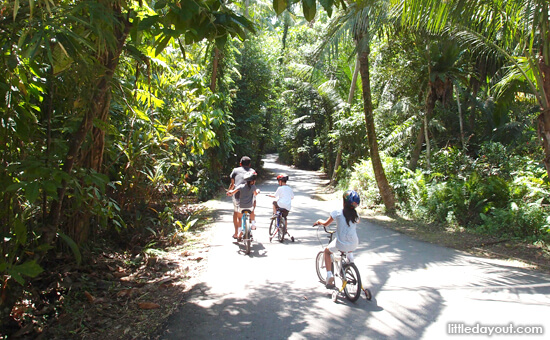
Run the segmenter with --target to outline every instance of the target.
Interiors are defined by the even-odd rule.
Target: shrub
[[[535,236],[539,237],[549,233],[550,229],[550,212],[539,205],[535,204],[528,204],[511,202],[507,208],[497,208],[493,209],[486,214],[480,214],[483,224],[476,229],[480,232],[496,235],[500,235],[504,237],[518,237],[522,238]]]

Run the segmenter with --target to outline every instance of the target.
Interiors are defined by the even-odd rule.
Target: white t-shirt
[[[338,250],[346,252],[353,251],[358,247],[359,240],[356,231],[356,223],[350,222],[348,227],[345,218],[343,214],[343,210],[335,210],[330,213],[330,216],[335,220],[337,224],[336,237],[336,241],[335,245]]]
[[[277,201],[279,208],[282,208],[290,211],[291,209],[291,201],[294,197],[294,194],[292,189],[287,185],[282,185],[284,186],[279,186],[274,195]]]

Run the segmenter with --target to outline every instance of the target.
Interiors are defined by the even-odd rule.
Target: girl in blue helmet
[[[327,271],[326,287],[330,288],[334,287],[334,277],[332,271],[331,253],[341,251],[348,252],[347,256],[350,261],[354,261],[352,252],[358,247],[358,237],[356,231],[356,226],[359,221],[359,217],[356,209],[360,202],[359,194],[353,190],[349,190],[343,193],[343,209],[335,210],[331,212],[329,217],[325,220],[318,219],[313,225],[319,225],[328,226],[335,220],[337,224],[336,236],[333,240],[327,247],[324,252],[325,260]]]

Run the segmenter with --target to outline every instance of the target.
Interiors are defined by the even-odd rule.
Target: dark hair
[[[247,156],[243,156],[240,161],[241,165],[244,166],[249,167],[251,164],[251,159]]]
[[[345,199],[344,198],[344,203],[343,214],[345,218],[346,222],[348,226],[350,225],[350,221],[354,223],[356,223],[359,221],[359,217],[357,212],[355,208],[350,203],[346,203]]]

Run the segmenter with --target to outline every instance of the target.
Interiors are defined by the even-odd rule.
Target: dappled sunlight
[[[364,220],[359,223],[357,230],[360,242],[355,252],[355,262],[361,275],[364,288],[369,288],[374,296],[368,302],[363,294],[355,304],[340,296],[335,304],[331,299],[331,292],[319,282],[315,269],[315,255],[324,248],[328,241],[322,228],[311,227],[317,219],[326,219],[332,210],[341,208],[342,203],[336,194],[332,200],[317,200],[313,198],[320,184],[327,184],[316,172],[302,171],[271,162],[265,159],[265,168],[274,173],[283,172],[290,175],[289,184],[296,193],[288,219],[289,231],[296,241],[270,242],[268,233],[273,199],[265,195],[277,189],[275,178],[268,178],[258,185],[262,192],[257,198],[256,217],[258,227],[254,234],[251,253],[245,256],[243,244],[230,239],[233,228],[231,199],[226,196],[213,204],[217,214],[212,232],[208,268],[202,275],[202,282],[194,287],[180,313],[171,319],[163,339],[196,338],[255,338],[288,339],[318,338],[335,335],[345,339],[374,338],[399,339],[440,338],[446,335],[446,323],[459,321],[468,322],[539,322],[550,305],[550,279],[546,276],[508,265],[503,261],[481,259],[459,251],[419,241]]]

